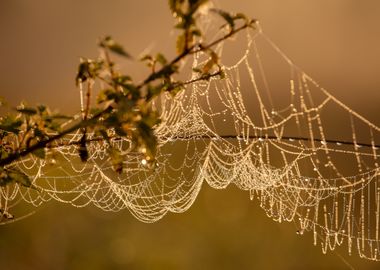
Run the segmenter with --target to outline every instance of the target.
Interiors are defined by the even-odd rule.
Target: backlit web
[[[313,233],[315,244],[320,243],[324,252],[345,242],[350,253],[355,251],[362,257],[374,260],[380,260],[380,180],[379,155],[380,128],[346,106],[291,62],[257,25],[257,30],[247,30],[238,40],[223,42],[216,50],[220,55],[226,75],[225,79],[216,78],[191,84],[174,98],[164,93],[155,104],[161,113],[162,123],[155,129],[159,142],[157,158],[154,164],[149,164],[141,153],[132,152],[129,140],[117,138],[112,140],[113,146],[119,148],[125,157],[123,174],[115,173],[106,153],[107,143],[95,140],[88,144],[90,155],[87,164],[79,161],[77,145],[71,144],[80,140],[81,132],[64,137],[60,142],[61,146],[49,152],[46,161],[30,156],[17,163],[18,168],[33,178],[33,184],[38,190],[25,188],[18,185],[10,185],[1,188],[1,208],[4,212],[22,201],[37,207],[51,199],[78,207],[93,205],[107,211],[118,211],[127,209],[138,219],[144,222],[155,222],[169,212],[182,213],[191,206],[205,183],[216,189],[222,189],[232,184],[248,192],[251,199],[255,198],[267,215],[276,221],[295,221],[298,225],[300,235],[309,230]],[[199,54],[194,56],[192,67],[196,67],[208,59],[206,55]],[[195,72],[190,79],[198,76]]]

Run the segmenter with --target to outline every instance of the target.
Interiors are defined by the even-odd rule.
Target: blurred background
[[[311,234],[300,236],[296,234],[297,228],[291,223],[274,223],[258,206],[258,201],[249,201],[249,195],[232,186],[225,190],[213,190],[205,184],[192,208],[184,214],[170,214],[155,224],[144,224],[134,219],[127,210],[117,213],[106,213],[92,207],[80,209],[55,203],[49,203],[38,209],[35,214],[21,221],[0,227],[0,269],[227,269],[379,269],[380,264],[359,259],[356,255],[349,257],[344,247],[323,256],[319,247],[313,246]],[[66,114],[79,111],[79,94],[73,82],[80,57],[97,57],[96,41],[100,36],[111,35],[126,47],[129,52],[137,58],[143,51],[162,52],[169,56],[174,56],[175,33],[172,29],[173,22],[166,1],[142,0],[138,1],[120,0],[109,1],[99,0],[0,0],[0,94],[13,106],[26,99],[30,104],[43,103]],[[301,68],[339,99],[374,123],[380,125],[378,102],[380,98],[380,2],[372,0],[361,1],[347,0],[292,0],[286,1],[264,0],[220,0],[213,3],[226,10],[240,12],[260,20],[264,32]],[[146,73],[145,67],[132,61],[120,62],[120,66],[137,79],[143,78]]]

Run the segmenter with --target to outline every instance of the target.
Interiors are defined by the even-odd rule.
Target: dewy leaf
[[[108,36],[104,38],[99,44],[100,47],[107,48],[114,53],[127,58],[132,58],[125,50],[121,45],[117,43],[109,36]]]

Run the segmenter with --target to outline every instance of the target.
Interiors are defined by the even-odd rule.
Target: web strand
[[[194,82],[174,98],[166,94],[162,95],[156,105],[161,114],[161,124],[154,129],[159,142],[156,162],[150,166],[143,162],[143,155],[132,151],[131,142],[124,138],[111,138],[112,146],[120,149],[124,158],[124,169],[122,174],[115,173],[106,153],[109,145],[88,132],[88,146],[90,155],[87,163],[81,163],[77,155],[77,143],[82,135],[78,132],[62,138],[50,152],[51,157],[45,161],[29,156],[14,164],[24,172],[32,177],[35,190],[12,185],[0,189],[0,208],[8,211],[12,202],[23,201],[34,206],[53,200],[79,207],[94,205],[106,211],[118,211],[127,209],[138,219],[144,222],[156,222],[169,212],[180,213],[186,211],[194,202],[203,184],[207,183],[213,188],[222,189],[232,184],[248,192],[251,199],[255,198],[269,217],[278,222],[293,221],[298,224],[300,234],[310,230],[314,237],[314,244],[320,244],[323,252],[334,250],[337,246],[345,244],[349,253],[355,252],[361,257],[373,260],[380,260],[380,183],[379,152],[380,128],[351,109],[323,88],[299,68],[258,28],[253,34],[248,31],[239,58],[223,66],[227,77],[222,80],[213,78],[209,81]],[[194,54],[194,67],[207,60],[205,54]],[[222,58],[229,49],[226,41],[217,49]]]

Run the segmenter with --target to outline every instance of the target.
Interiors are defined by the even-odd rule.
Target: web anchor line
[[[339,140],[332,140],[328,139],[324,140],[317,138],[311,139],[307,137],[287,136],[278,137],[276,136],[260,136],[250,135],[246,137],[237,135],[219,135],[217,136],[211,135],[212,136],[204,135],[201,136],[197,136],[193,137],[191,136],[175,137],[175,139],[186,140],[190,140],[195,138],[202,139],[211,139],[211,140],[220,138],[223,139],[236,139],[241,140],[245,139],[258,140],[274,140],[279,141],[283,140],[294,141],[304,141],[309,142],[314,141],[319,142],[323,144],[328,143],[339,145],[348,145],[362,147],[367,147],[371,148],[380,149],[380,144],[373,144],[359,142],[355,143],[351,141]]]
[[[236,139],[241,140],[245,139],[256,140],[268,140],[279,141],[283,140],[294,141],[302,141],[309,142],[314,141],[323,144],[329,143],[339,145],[346,145],[362,147],[366,147],[376,149],[380,149],[380,144],[373,144],[358,142],[355,143],[351,141],[339,140],[334,140],[328,139],[324,140],[317,138],[311,139],[307,137],[289,136],[283,136],[279,137],[275,136],[263,136],[249,135],[248,137],[244,136],[236,135],[202,135],[200,136],[180,136],[172,138],[166,137],[161,138],[165,141],[169,139],[178,140],[206,139],[216,140],[219,139]],[[67,146],[76,145],[80,145],[81,141],[73,141],[66,143],[59,143],[46,147],[52,149]],[[99,142],[104,141],[104,137],[96,137],[87,139],[87,143]],[[119,141],[124,140],[120,137],[114,137],[110,136],[109,138],[115,141]]]

